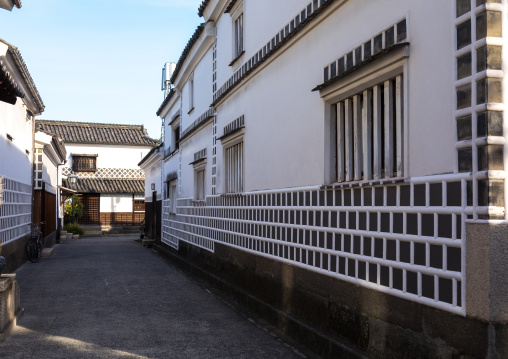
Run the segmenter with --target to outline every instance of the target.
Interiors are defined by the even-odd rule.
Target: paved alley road
[[[71,240],[56,246],[54,256],[42,259],[38,264],[26,263],[16,273],[21,292],[21,304],[25,312],[18,325],[6,342],[0,344],[0,358],[202,358],[302,358],[294,350],[286,345],[208,292],[151,250],[144,248],[131,237],[104,237]]]

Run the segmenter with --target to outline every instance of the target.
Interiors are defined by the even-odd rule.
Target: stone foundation
[[[0,342],[4,342],[10,334],[12,330],[16,325],[17,321],[23,315],[23,310],[20,305],[20,292],[19,287],[15,279],[17,274],[4,274],[0,276]]]
[[[14,241],[11,241],[0,246],[0,256],[3,256],[6,260],[6,266],[4,269],[3,273],[11,273],[13,272],[28,260],[26,253],[26,246],[30,238],[29,233],[27,235]]]
[[[214,254],[180,241],[179,250],[174,250],[164,245],[156,247],[181,266],[207,279],[244,306],[324,358],[345,357],[358,358],[366,356],[376,358],[502,358],[507,357],[506,346],[508,339],[508,323],[494,323],[470,316],[461,316],[413,302],[283,263],[251,254],[216,243]]]

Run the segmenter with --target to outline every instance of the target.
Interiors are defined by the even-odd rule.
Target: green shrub
[[[84,208],[84,204],[82,203],[80,199],[77,195],[73,195],[73,196],[66,199],[64,205],[64,223],[70,223],[72,215],[74,215],[76,222],[83,214]]]
[[[68,223],[64,226],[64,230],[68,232],[69,233],[83,235],[85,232],[83,228],[78,225],[80,224],[74,223],[75,224]]]

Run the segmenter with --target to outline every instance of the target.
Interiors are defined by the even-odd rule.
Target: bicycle
[[[26,252],[29,260],[33,263],[37,263],[42,256],[43,240],[44,240],[42,232],[39,226],[45,222],[40,222],[36,224],[31,223],[31,237],[26,247]]]

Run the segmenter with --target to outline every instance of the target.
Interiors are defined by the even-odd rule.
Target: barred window
[[[205,168],[198,170],[195,173],[195,200],[204,200],[205,198]]]
[[[169,186],[170,194],[169,193],[170,199],[170,213],[175,214],[176,214],[177,200],[177,181],[175,180],[169,182]]]
[[[88,171],[88,172],[97,170],[96,159],[97,159],[97,155],[72,155],[72,167],[73,171],[79,172],[83,172]]]
[[[243,13],[241,13],[234,21],[234,58],[235,58],[239,56],[243,53],[244,49],[243,27]]]
[[[403,102],[402,75],[398,75],[343,100],[337,103],[337,178],[338,182],[349,181],[377,179],[403,176]]]
[[[224,153],[225,171],[225,193],[238,193],[244,191],[244,173],[243,150],[243,142],[240,142],[226,148]]]

